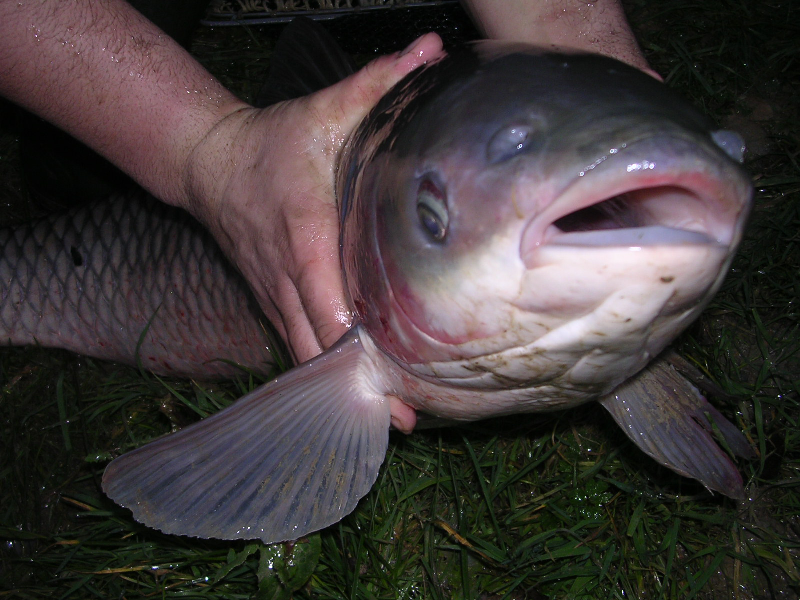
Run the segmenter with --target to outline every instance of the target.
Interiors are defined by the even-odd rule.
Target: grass
[[[375,488],[346,520],[293,546],[203,541],[163,535],[139,525],[100,493],[98,482],[107,458],[231,401],[256,382],[244,381],[213,385],[163,380],[67,353],[33,348],[0,350],[0,540],[0,598],[297,598],[668,599],[793,599],[800,590],[800,442],[798,300],[800,296],[800,138],[797,125],[800,9],[791,2],[750,3],[725,0],[703,3],[632,0],[625,6],[652,65],[677,89],[723,124],[737,125],[759,152],[746,163],[756,182],[756,204],[747,235],[722,291],[697,323],[677,342],[678,349],[724,392],[714,403],[749,435],[759,459],[740,465],[750,497],[739,503],[706,494],[700,486],[657,466],[632,446],[598,406],[550,415],[503,419],[452,429],[392,435],[389,452]],[[200,31],[193,46],[204,62],[244,96],[251,98],[263,76],[270,29]],[[4,180],[4,200],[25,194],[13,171],[14,125],[6,118],[0,161],[13,170]]]

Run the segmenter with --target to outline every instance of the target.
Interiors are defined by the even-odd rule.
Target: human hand
[[[462,0],[462,3],[471,15],[479,29],[489,38],[519,41],[556,49],[569,49],[577,51],[598,53],[617,59],[641,70],[657,79],[663,80],[649,65],[637,42],[627,21],[620,0],[595,0],[588,2],[581,0],[552,0],[545,2],[538,0],[505,0],[500,3],[490,0]]]
[[[204,136],[191,153],[185,173],[186,195],[185,207],[206,225],[250,285],[265,314],[286,342],[294,359],[299,362],[310,359],[335,342],[351,324],[351,314],[345,299],[339,255],[339,217],[334,192],[334,171],[338,154],[351,131],[389,88],[419,65],[442,54],[440,38],[428,33],[403,52],[379,58],[342,82],[312,95],[259,110],[243,105],[224,118]]]

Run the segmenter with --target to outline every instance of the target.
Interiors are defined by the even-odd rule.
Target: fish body
[[[483,42],[459,49],[408,76],[386,95],[352,135],[338,162],[337,191],[342,217],[342,264],[356,325],[330,350],[257,389],[218,414],[113,460],[102,478],[105,492],[144,523],[168,533],[228,539],[257,538],[267,542],[295,539],[342,519],[373,486],[388,445],[390,395],[420,410],[449,420],[470,420],[505,414],[559,409],[598,399],[642,450],[671,468],[731,496],[743,495],[741,476],[708,432],[714,425],[734,452],[746,456],[751,452],[744,437],[663,361],[647,364],[696,317],[719,286],[739,240],[752,190],[738,163],[743,149],[737,135],[716,131],[707,120],[653,79],[611,59],[588,55],[553,53],[524,45]]]
[[[162,204],[143,192],[116,196],[102,202],[20,226],[0,229],[0,342],[12,345],[34,344],[62,348],[101,358],[140,366],[158,374],[207,378],[232,376],[242,371],[237,365],[245,365],[265,375],[272,371],[269,337],[260,322],[260,310],[246,284],[228,262],[209,234],[185,212]]]

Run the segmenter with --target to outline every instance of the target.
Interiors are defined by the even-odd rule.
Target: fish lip
[[[695,138],[671,135],[650,137],[627,144],[580,170],[562,189],[547,206],[526,225],[522,235],[520,254],[528,269],[536,264],[536,251],[541,247],[552,245],[575,246],[615,245],[628,247],[669,243],[701,243],[731,246],[737,243],[748,201],[751,186],[738,165],[697,143]],[[641,236],[632,231],[638,227],[620,227],[587,229],[585,234],[562,231],[555,223],[567,216],[611,200],[631,196],[631,207],[637,200],[633,197],[649,195],[651,203],[664,214],[653,216],[652,222],[638,228]],[[677,214],[671,219],[664,216],[671,211],[669,193],[676,195],[676,207],[684,211],[684,215]],[[610,239],[614,231],[621,233],[622,242],[613,243]],[[682,154],[675,151],[682,147],[687,151]],[[604,231],[608,243],[601,243]],[[665,146],[671,146],[674,150],[664,151]],[[667,230],[674,232],[672,239]],[[661,226],[661,233],[654,230]],[[659,194],[666,195],[660,201]]]

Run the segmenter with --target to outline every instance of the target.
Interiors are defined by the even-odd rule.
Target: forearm
[[[648,64],[642,53],[628,24],[619,0],[499,0],[461,0],[486,37],[522,41],[544,46],[555,46],[605,54],[644,70],[649,70]]]
[[[0,94],[61,127],[111,160],[157,196],[173,204],[184,205],[185,199],[184,179],[187,159],[199,140],[221,119],[243,105],[177,44],[122,0],[36,0],[19,2],[6,0],[0,2]]]

